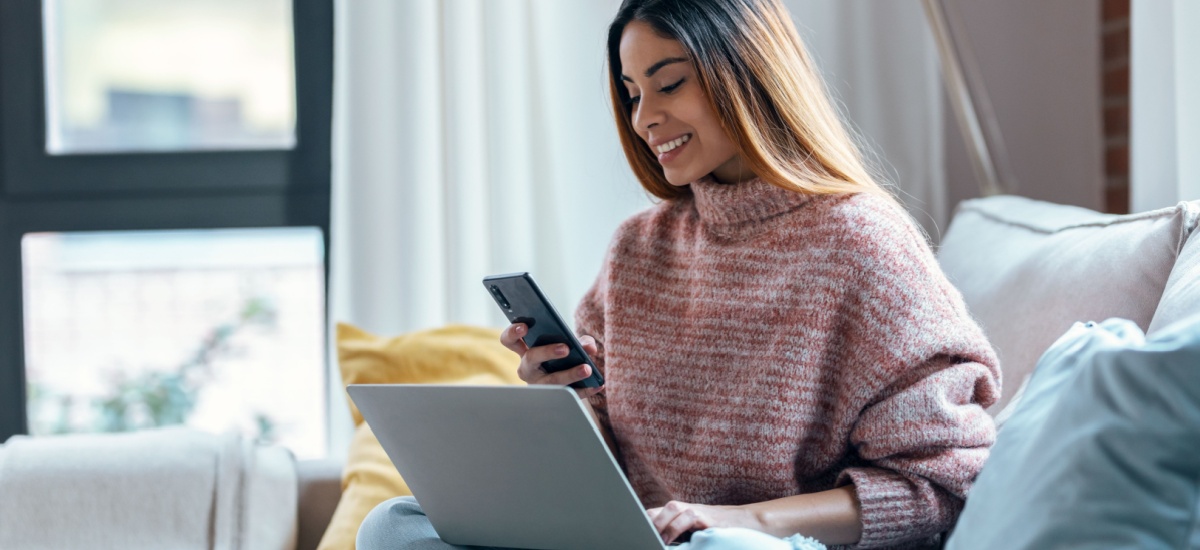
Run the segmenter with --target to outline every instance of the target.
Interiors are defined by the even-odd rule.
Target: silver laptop
[[[541,386],[350,385],[349,394],[442,539],[453,544],[553,550],[662,550],[664,545],[584,406],[570,387]]]

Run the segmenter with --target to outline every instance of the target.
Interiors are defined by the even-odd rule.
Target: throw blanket
[[[0,549],[46,548],[183,549],[187,550],[294,549],[296,537],[297,492],[294,459],[286,449],[259,447],[235,434],[220,436],[177,428],[127,434],[14,437],[0,449]]]

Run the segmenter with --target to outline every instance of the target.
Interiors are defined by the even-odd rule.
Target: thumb
[[[584,335],[579,338],[580,343],[584,349],[590,356],[594,355],[598,352],[598,348],[596,340],[592,337],[587,335]]]

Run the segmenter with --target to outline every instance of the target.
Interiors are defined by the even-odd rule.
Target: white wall
[[[1008,192],[1037,199],[1098,209],[1103,209],[1104,181],[1101,95],[1100,2],[1046,2],[1042,0],[955,0],[996,113],[1018,187]],[[972,172],[966,148],[949,106],[944,119],[947,182],[950,205],[979,196],[979,187]]]
[[[1153,2],[1132,2],[1131,16],[1131,210],[1140,211],[1171,206],[1182,200],[1200,199],[1200,120],[1200,60],[1200,35],[1194,31],[1200,23],[1200,4],[1194,0],[1162,0]]]

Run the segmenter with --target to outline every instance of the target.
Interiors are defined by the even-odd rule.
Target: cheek
[[[709,106],[707,99],[703,94],[695,94],[699,97],[689,98],[687,113],[688,120],[699,136],[702,147],[709,155],[732,153],[735,149],[731,141],[727,138],[719,119]]]
[[[705,151],[707,156],[714,158],[723,158],[734,155],[737,150],[733,143],[727,136],[719,121],[714,118],[708,120],[702,125],[697,125],[697,129],[701,136],[701,143]]]

